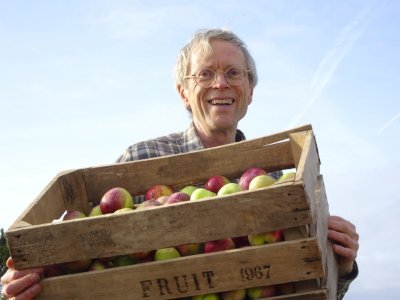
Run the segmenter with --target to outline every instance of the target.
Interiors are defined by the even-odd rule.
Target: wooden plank
[[[167,261],[154,262],[93,272],[89,272],[46,279],[42,281],[43,290],[36,299],[59,299],[61,294],[64,299],[107,299],[111,297],[115,299],[131,299],[134,294],[136,299],[171,299],[194,295],[211,293],[229,290],[234,286],[239,289],[281,283],[301,279],[318,278],[322,273],[318,244],[315,238],[298,241],[284,242],[254,247],[248,247],[207,254],[185,257]]]
[[[289,139],[291,143],[292,152],[293,158],[295,165],[296,169],[297,167],[298,169],[300,160],[304,145],[306,135],[308,131],[301,131],[303,132],[298,132],[290,134],[289,135]]]
[[[66,221],[55,224],[39,225],[28,228],[8,230],[7,237],[16,269],[97,257],[106,257],[155,249],[189,243],[201,242],[229,237],[239,236],[308,224],[312,221],[307,201],[302,184],[287,183],[276,186],[272,186],[253,191],[245,191],[225,196],[205,200],[180,203],[174,205],[157,207],[147,210],[135,211],[126,214],[110,215]]]
[[[60,217],[65,210],[65,205],[63,199],[63,191],[60,186],[58,180],[58,175],[49,183],[32,203],[25,209],[17,219],[10,227],[10,229],[16,228],[20,226],[21,222],[23,222],[34,225],[46,223],[51,221]],[[63,172],[59,175],[62,176]]]
[[[151,186],[157,184],[167,184],[177,189],[190,184],[202,184],[210,177],[216,175],[223,175],[232,180],[239,178],[244,171],[251,167],[257,167],[272,171],[293,167],[294,165],[289,141],[280,143],[257,145],[242,143],[239,148],[236,144],[177,155],[130,162],[101,167],[91,168],[82,170],[89,200],[96,203],[108,189],[118,186],[125,187],[132,195],[142,195]]]
[[[332,242],[327,239],[329,209],[324,185],[323,176],[319,175],[318,177],[316,193],[316,202],[318,206],[317,227],[317,235],[319,236],[318,240],[320,244],[322,261],[326,263],[323,264],[324,270],[324,276],[321,283],[322,287],[327,289],[330,300],[337,300],[337,286],[338,274],[336,258],[332,248]]]
[[[259,299],[261,300],[265,299],[272,300],[327,300],[328,298],[327,291],[324,289],[320,289],[316,290],[304,292],[301,292],[292,294],[265,298]]]

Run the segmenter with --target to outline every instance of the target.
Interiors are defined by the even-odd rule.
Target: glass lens
[[[215,71],[211,69],[201,69],[194,77],[194,78],[198,84],[204,88],[208,88],[212,86],[216,81],[217,75],[216,71]],[[244,71],[234,66],[231,66],[223,72],[225,80],[226,80],[228,84],[233,86],[235,85],[239,85],[243,82],[244,76]]]

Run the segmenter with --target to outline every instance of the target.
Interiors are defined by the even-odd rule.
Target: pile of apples
[[[62,221],[108,214],[128,213],[134,210],[141,210],[164,205],[172,205],[176,203],[191,201],[200,201],[204,199],[237,193],[246,190],[253,190],[269,186],[277,183],[295,179],[295,172],[287,172],[277,179],[268,174],[264,169],[253,167],[246,170],[239,179],[232,181],[222,175],[216,175],[211,177],[201,186],[188,185],[176,192],[169,185],[158,184],[149,188],[144,195],[145,199],[141,204],[134,205],[133,197],[126,189],[119,187],[112,188],[105,193],[97,206],[93,207],[88,216],[79,211],[69,211],[63,216]],[[276,231],[237,237],[228,237],[223,239],[204,242],[179,245],[175,247],[164,248],[107,258],[83,260],[49,266],[45,267],[45,276],[49,277],[80,272],[123,266],[152,261],[158,261],[176,258],[184,256],[221,251],[248,246],[254,246],[284,241],[283,230],[274,230]],[[256,299],[293,292],[293,287],[286,284],[239,290],[235,291],[191,297],[195,300],[232,299]]]

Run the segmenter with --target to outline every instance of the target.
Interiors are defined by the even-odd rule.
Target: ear
[[[249,106],[252,102],[253,94],[254,87],[252,85],[250,88],[248,102],[248,104]]]
[[[190,110],[190,104],[187,95],[186,89],[181,84],[177,84],[176,88],[184,104],[186,109],[189,110]]]

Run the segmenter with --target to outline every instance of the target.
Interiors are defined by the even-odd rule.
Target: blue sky
[[[198,28],[225,27],[232,30],[245,40],[257,63],[260,80],[247,115],[238,125],[251,139],[307,123],[313,124],[319,149],[331,213],[341,215],[355,223],[361,236],[359,256],[360,276],[354,283],[346,299],[396,299],[400,297],[398,278],[400,271],[399,246],[400,222],[398,218],[400,196],[398,183],[400,123],[399,79],[400,61],[400,2],[394,1],[350,0],[346,1],[63,1],[8,1],[0,0],[0,177],[0,198],[3,205],[0,214],[0,227],[7,228],[59,171],[112,163],[132,143],[185,129],[190,121],[173,86],[172,69],[179,50]]]

